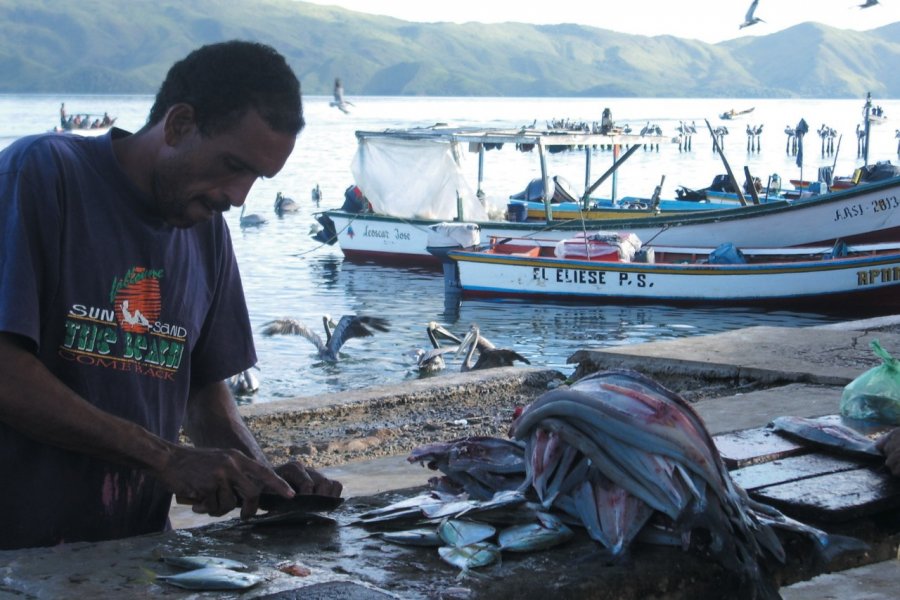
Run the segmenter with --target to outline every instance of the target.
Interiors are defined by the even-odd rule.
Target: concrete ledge
[[[535,391],[546,391],[549,381],[566,379],[564,375],[555,370],[535,367],[506,367],[497,369],[449,374],[409,381],[398,384],[378,386],[356,390],[240,406],[239,411],[246,420],[263,425],[268,421],[282,424],[289,419],[301,419],[312,414],[317,415],[363,413],[370,411],[374,407],[411,406],[439,401],[452,402],[460,398],[469,399],[476,395],[507,393],[513,395],[521,394],[521,390],[529,388]]]
[[[753,381],[759,385],[766,386],[794,382],[844,386],[866,370],[881,363],[869,348],[869,341],[878,338],[885,347],[900,347],[900,335],[884,331],[849,329],[753,327],[713,335],[621,347],[577,351],[567,361],[578,364],[578,375],[609,368],[626,368],[638,370],[652,376],[685,376],[710,380]]]

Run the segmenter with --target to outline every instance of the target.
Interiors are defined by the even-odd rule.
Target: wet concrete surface
[[[330,472],[345,482],[348,500],[334,513],[338,526],[249,528],[232,519],[155,535],[98,543],[0,552],[0,598],[57,598],[81,596],[104,598],[190,597],[195,598],[542,598],[721,598],[741,596],[738,582],[708,558],[660,546],[636,545],[625,562],[610,566],[597,553],[597,546],[579,531],[571,542],[551,551],[503,557],[503,562],[460,578],[458,570],[440,561],[435,549],[403,547],[386,543],[352,521],[363,511],[414,494],[431,473],[396,456],[332,467]],[[818,416],[836,413],[843,385],[878,362],[867,345],[876,336],[889,351],[900,349],[900,338],[894,329],[900,319],[885,323],[809,329],[754,328],[725,334],[605,350],[585,351],[578,362],[581,370],[627,366],[637,369],[681,392],[682,387],[700,391],[696,406],[712,434],[762,426],[779,415]],[[896,558],[900,529],[893,514],[836,527],[840,532],[857,534],[871,543],[871,552],[826,566],[815,564],[804,540],[788,540],[789,563],[778,572],[783,598],[797,600],[834,597],[875,598],[900,584]],[[175,572],[158,559],[161,555],[213,554],[244,561],[266,580],[248,592],[187,592],[153,580],[152,572]],[[276,567],[285,562],[308,568],[309,576],[287,575]],[[711,398],[703,393],[704,383],[718,392]]]

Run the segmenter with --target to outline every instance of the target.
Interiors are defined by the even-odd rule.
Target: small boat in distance
[[[85,136],[95,136],[105,134],[113,125],[118,117],[110,117],[107,112],[102,115],[87,113],[67,113],[64,103],[61,103],[59,124],[51,129],[50,132],[63,133],[73,133]]]
[[[725,120],[731,120],[738,117],[751,113],[755,107],[751,107],[751,108],[740,111],[736,111],[732,109],[723,113],[719,115],[720,119]]]

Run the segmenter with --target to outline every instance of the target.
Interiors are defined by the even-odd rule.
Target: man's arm
[[[23,434],[39,442],[149,471],[177,496],[190,499],[200,505],[209,506],[220,515],[233,508],[234,504],[219,512],[235,494],[249,500],[244,510],[256,510],[259,494],[265,490],[290,498],[294,493],[290,486],[273,472],[266,462],[260,463],[237,449],[192,449],[168,442],[136,424],[100,410],[76,394],[51,373],[25,346],[23,338],[0,332],[0,421]]]
[[[195,445],[199,447],[236,449],[263,464],[270,464],[253,435],[238,412],[233,396],[224,382],[217,382],[197,389],[193,389],[188,402],[187,415],[184,427],[185,432]],[[296,492],[303,494],[317,494],[333,496],[340,496],[343,487],[339,482],[328,479],[315,470],[305,467],[298,462],[293,461],[275,468],[276,472],[291,485]],[[258,507],[259,498],[242,498],[242,518],[247,510],[251,516]],[[212,513],[210,506],[195,505],[195,510]],[[248,501],[254,502],[251,508],[246,505]],[[262,508],[267,508],[263,503]]]

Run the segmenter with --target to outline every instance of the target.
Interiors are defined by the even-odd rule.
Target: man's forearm
[[[252,433],[246,425],[239,413],[232,395],[224,382],[218,382],[192,390],[188,401],[187,416],[183,429],[195,446],[200,447],[238,449],[248,456],[266,465],[270,464]]]
[[[51,373],[35,356],[23,348],[15,336],[0,333],[0,421],[24,435],[42,443],[98,457],[109,461],[159,472],[165,467],[175,446],[138,425],[100,410],[76,394]]]

